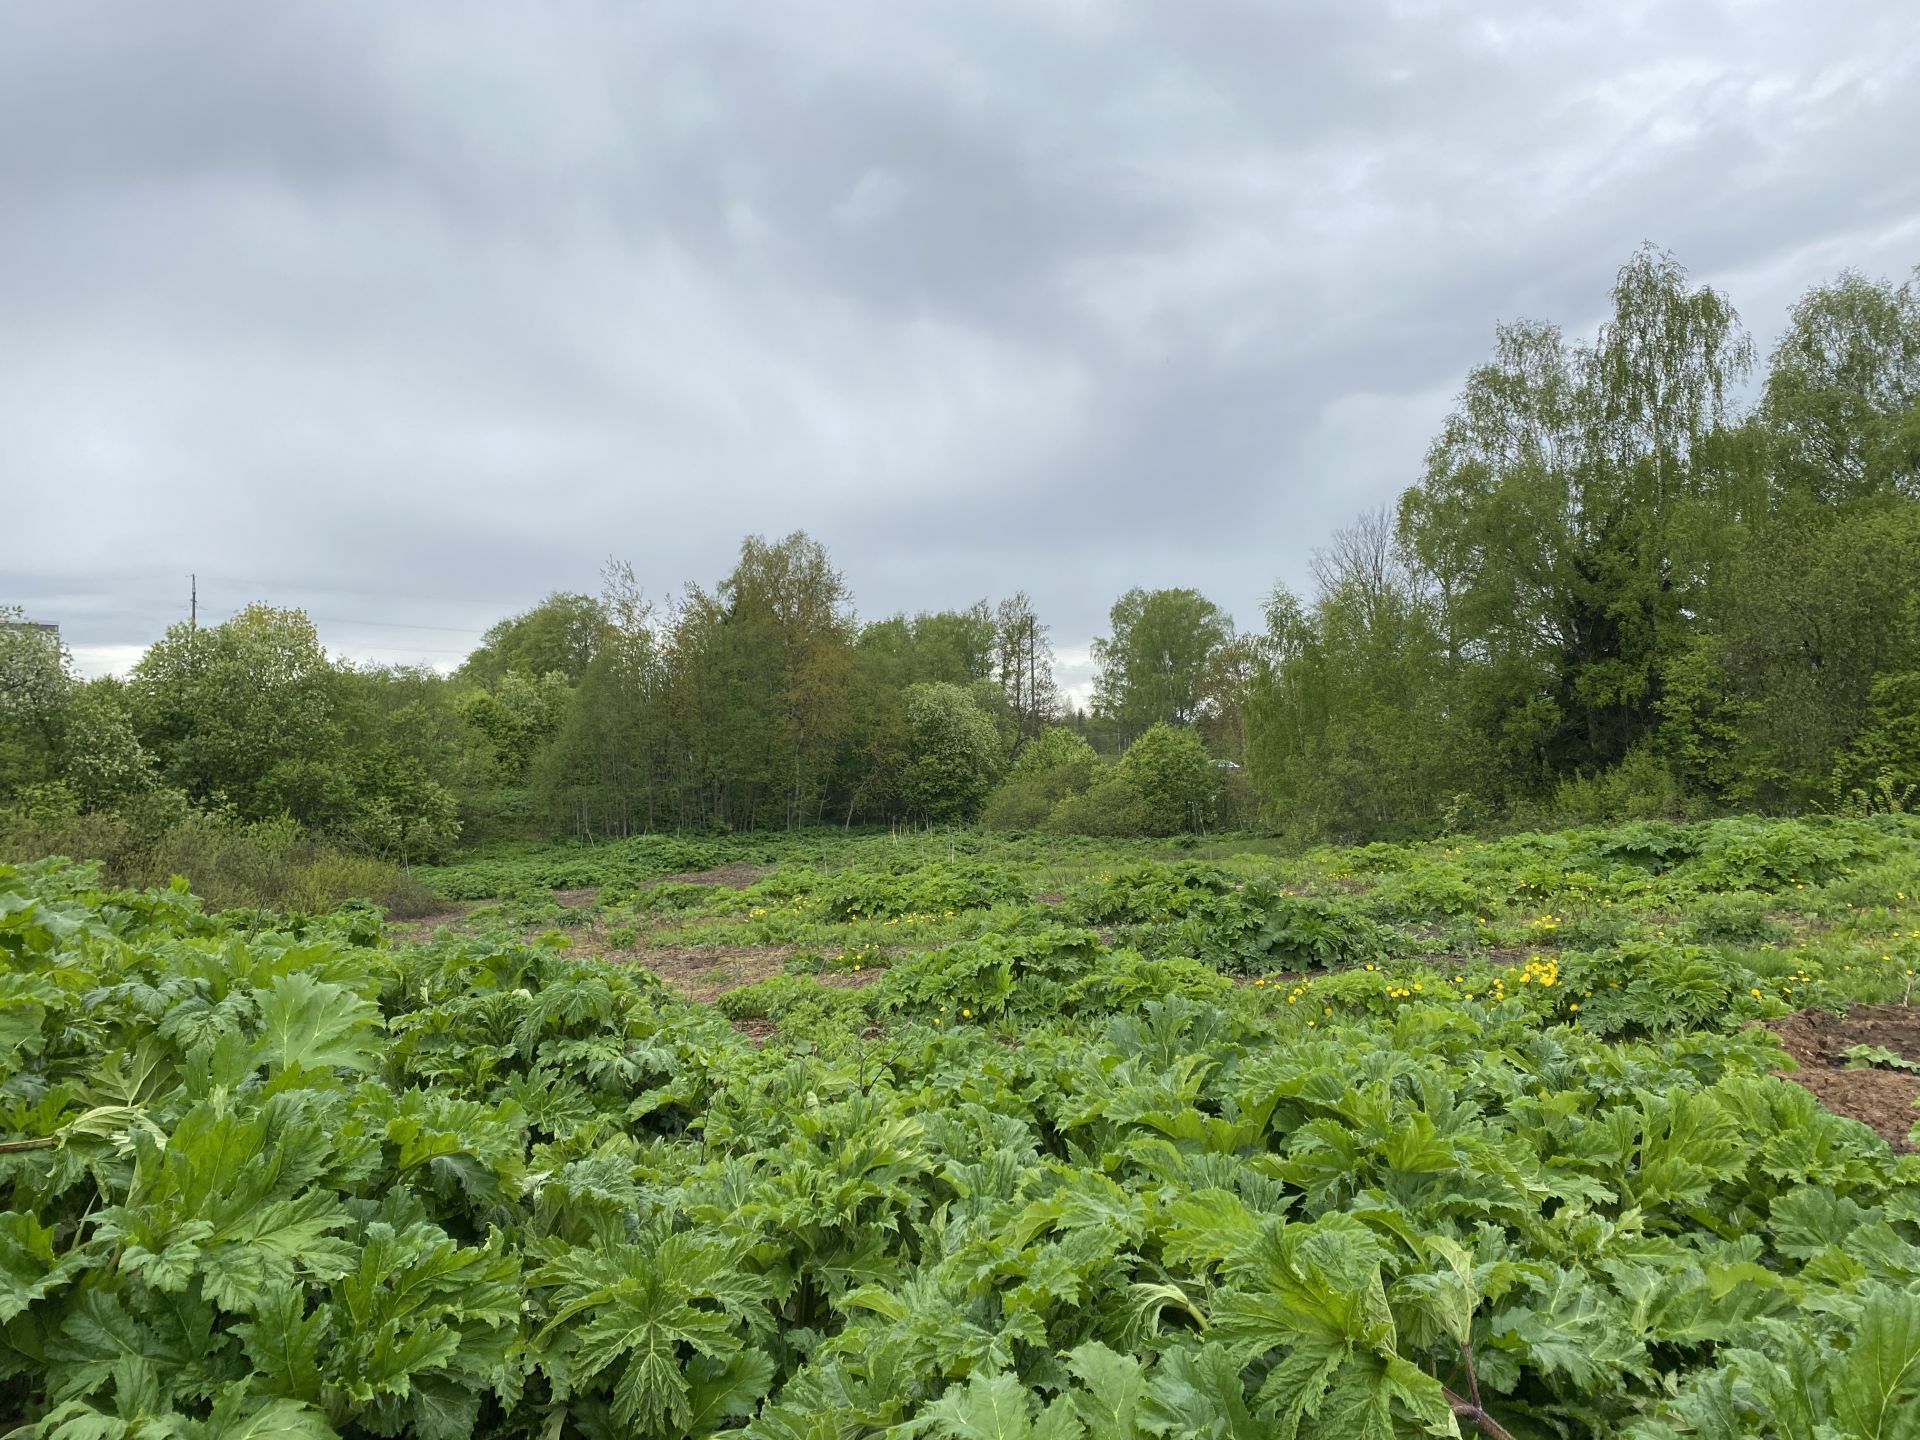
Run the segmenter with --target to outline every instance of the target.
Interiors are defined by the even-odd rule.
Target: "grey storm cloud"
[[[307,607],[339,654],[451,664],[489,622],[557,588],[592,589],[605,558],[629,559],[655,597],[722,575],[742,534],[806,529],[828,544],[867,616],[1029,590],[1054,628],[1070,681],[1115,594],[1130,584],[1197,584],[1249,626],[1275,583],[1301,584],[1315,543],[1416,479],[1425,445],[1498,320],[1526,314],[1589,330],[1617,265],[1649,237],[1730,293],[1765,347],[1797,293],[1847,267],[1902,274],[1920,257],[1920,23],[1904,0],[1299,5],[1002,0],[945,3],[131,4],[13,6],[0,23],[0,597],[61,623],[88,669],[118,665],[182,613],[190,571],[215,619],[252,598]]]

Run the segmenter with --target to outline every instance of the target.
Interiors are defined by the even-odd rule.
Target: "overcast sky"
[[[1911,0],[1729,0],[1725,3],[1094,3],[1090,0],[460,4],[62,3],[5,7],[0,42],[0,597],[61,625],[86,671],[119,667],[179,617],[196,571],[204,620],[256,599],[306,607],[336,654],[452,665],[488,623],[558,588],[592,590],[608,556],[630,560],[656,598],[724,574],[743,534],[807,530],[828,545],[867,617],[1030,591],[1077,686],[1111,600],[1128,585],[1197,585],[1250,629],[1275,582],[1298,585],[1325,534],[1415,480],[1425,444],[1500,320],[1527,315],[1590,331],[1618,264],[1649,238],[1730,294],[1765,350],[1795,295],[1845,266],[1902,275],[1920,260],[1920,16]]]

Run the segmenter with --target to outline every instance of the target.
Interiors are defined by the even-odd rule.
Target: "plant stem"
[[[1453,1413],[1457,1418],[1469,1421],[1491,1440],[1515,1440],[1515,1437],[1490,1416],[1475,1402],[1443,1387],[1443,1391]]]
[[[1490,1440],[1514,1440],[1513,1436],[1487,1413],[1483,1407],[1473,1360],[1470,1341],[1463,1341],[1461,1345],[1463,1363],[1469,1394],[1466,1398],[1443,1386],[1443,1392],[1455,1417],[1471,1421]]]

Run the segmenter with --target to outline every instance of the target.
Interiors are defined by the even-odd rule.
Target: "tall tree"
[[[1191,726],[1202,713],[1209,668],[1216,653],[1232,639],[1232,622],[1223,610],[1193,589],[1134,590],[1122,594],[1110,611],[1111,634],[1093,642],[1093,657],[1099,669],[1095,682],[1094,709],[1117,724],[1122,740],[1131,741],[1155,723]]]
[[[163,777],[198,801],[230,803],[246,818],[266,818],[285,813],[305,823],[325,825],[340,821],[352,808],[352,787],[342,762],[341,695],[337,677],[310,621],[300,612],[251,604],[220,626],[206,629],[178,623],[138,661],[132,675],[132,709],[141,744],[155,757]]]
[[[922,682],[940,682],[965,686],[992,676],[995,659],[996,627],[985,600],[963,610],[921,612],[911,617],[901,614],[865,625],[859,633],[858,650],[872,662],[878,679],[898,689]]]
[[[1804,505],[1785,510],[1749,555],[1720,654],[1738,709],[1736,763],[1730,767],[1729,797],[1744,804],[1808,805],[1826,798],[1834,766],[1855,739],[1878,719],[1882,733],[1895,733],[1887,714],[1874,712],[1875,682],[1882,682],[1883,704],[1902,692],[1890,682],[1920,668],[1920,504],[1891,497],[1850,506],[1825,524]]]
[[[1015,750],[1023,747],[1056,718],[1060,709],[1060,698],[1054,673],[1054,659],[1049,627],[1040,621],[1029,596],[1022,590],[1001,600],[994,613],[994,671],[1013,722]]]
[[[1320,590],[1309,608],[1283,589],[1268,604],[1268,625],[1244,699],[1250,774],[1271,821],[1315,837],[1348,839],[1434,826],[1454,794],[1483,782],[1474,734],[1457,698],[1458,665],[1449,657],[1436,596],[1396,544],[1386,516],[1372,513],[1341,532],[1313,563]]]
[[[691,586],[675,620],[675,647],[681,653],[673,715],[681,742],[695,759],[684,801],[687,810],[743,828],[813,824],[823,816],[835,762],[850,727],[855,626],[848,589],[819,543],[799,531],[774,544],[753,536],[744,542],[737,567],[711,594]]]
[[[70,658],[57,633],[29,622],[20,607],[0,605],[0,803],[26,787],[52,778],[58,760],[65,714],[75,686]]]
[[[1762,412],[1774,438],[1781,483],[1827,504],[1901,491],[1920,498],[1920,268],[1915,276],[1899,286],[1848,270],[1832,283],[1810,291],[1793,308],[1789,328],[1773,352]]]
[[[1591,347],[1569,347],[1554,327],[1522,323],[1499,328],[1494,359],[1476,370],[1428,456],[1425,479],[1401,499],[1400,534],[1440,590],[1449,653],[1474,665],[1473,699],[1487,733],[1498,738],[1513,781],[1540,785],[1558,774],[1613,764],[1658,726],[1661,659],[1679,648],[1731,552],[1728,525],[1754,504],[1729,398],[1750,364],[1751,348],[1730,304],[1710,287],[1689,288],[1684,270],[1670,257],[1645,247],[1620,271],[1612,315]]]
[[[553,740],[536,764],[532,780],[545,810],[555,824],[587,838],[626,835],[678,819],[668,804],[671,764],[666,717],[674,657],[670,633],[644,595],[630,564],[612,562],[603,570],[602,612],[607,619],[602,643],[568,700]]]

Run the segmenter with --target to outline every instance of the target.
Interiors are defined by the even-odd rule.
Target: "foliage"
[[[1127,750],[1119,766],[1120,775],[1140,797],[1142,808],[1142,834],[1167,835],[1204,830],[1213,818],[1217,784],[1212,760],[1198,736],[1158,722],[1147,729]]]
[[[830,920],[895,917],[915,913],[983,908],[1011,900],[1024,900],[1028,894],[1024,880],[1007,868],[973,862],[956,861],[890,869],[849,868],[826,877],[814,893]]]
[[[937,1025],[982,1022],[1009,1014],[1040,1018],[1065,1009],[1066,987],[1090,973],[1101,951],[1097,935],[1087,930],[1050,927],[1030,932],[1010,934],[994,933],[916,956],[890,967],[877,989],[877,1005],[884,1010],[909,1012]]]
[[[880,977],[779,975],[702,1005],[680,1001],[644,971],[645,947],[612,966],[501,938],[389,944],[365,907],[296,922],[260,913],[213,915],[180,889],[103,892],[90,872],[52,864],[0,869],[0,1406],[44,1435],[627,1435],[1370,1436],[1499,1432],[1581,1439],[1761,1434],[1790,1412],[1813,1434],[1892,1435],[1920,1400],[1920,1170],[1774,1073],[1783,1056],[1754,1018],[1898,992],[1920,957],[1920,823],[1880,817],[1624,827],[1290,855],[1238,840],[1176,863],[1166,847],[1064,840],[810,835],[632,841],[471,861],[435,875],[518,890],[501,911],[550,925],[553,882],[599,876],[602,915],[647,894],[612,882],[751,858],[779,867],[748,890],[676,883],[653,939],[749,932],[779,916],[884,968]],[[902,906],[922,874],[995,906],[829,919],[828,893]],[[1071,866],[1067,915],[1130,926],[1122,949],[1020,898]],[[1347,968],[1238,982],[1215,967],[1298,965],[1323,952]],[[1705,931],[1751,931],[1756,913],[1772,930],[1749,951],[1704,943]],[[1566,948],[1561,937],[1605,920],[1620,938]],[[866,948],[911,926],[924,941]]]
[[[178,793],[164,790],[147,794],[113,812],[86,814],[63,812],[15,816],[0,823],[0,853],[83,857],[96,863],[109,884],[139,887],[164,886],[178,875],[211,905],[220,909],[261,909],[317,915],[349,900],[366,899],[398,918],[423,914],[437,907],[436,897],[417,878],[390,860],[345,848],[286,820],[245,823],[230,815],[193,811]]]
[[[1189,726],[1199,719],[1209,698],[1204,688],[1214,654],[1232,639],[1232,621],[1217,606],[1193,589],[1145,590],[1135,587],[1115,601],[1110,614],[1111,634],[1093,642],[1092,653],[1097,669],[1093,708],[1116,725],[1123,739],[1131,740],[1157,724]]]
[[[1101,872],[1081,883],[1068,898],[1075,913],[1087,923],[1143,924],[1184,918],[1204,899],[1226,895],[1235,887],[1231,875],[1220,867],[1191,861],[1168,865],[1153,861]]]
[[[1150,822],[1147,802],[1127,775],[1115,767],[1108,767],[1096,775],[1085,791],[1068,795],[1053,806],[1047,817],[1046,828],[1057,833],[1097,836],[1133,836],[1145,833]]]
[[[1180,945],[1190,953],[1222,967],[1246,971],[1343,965],[1386,956],[1392,943],[1387,932],[1355,908],[1337,901],[1290,895],[1269,880],[1256,880],[1233,892],[1205,897],[1194,904],[1177,930]]]
[[[462,665],[462,675],[492,690],[514,675],[535,680],[558,674],[566,686],[579,683],[607,641],[611,618],[604,603],[590,595],[555,592],[527,612],[494,623]]]
[[[987,800],[980,822],[989,830],[1039,829],[1046,824],[1056,805],[1071,796],[1084,792],[1093,782],[1098,758],[1088,741],[1066,727],[1052,726],[1041,731],[1019,751],[1005,780]]]
[[[977,817],[1001,766],[1001,745],[992,721],[967,690],[948,682],[922,682],[905,691],[904,705],[909,737],[909,756],[902,783],[903,799],[910,813],[937,823],[967,822]]]

